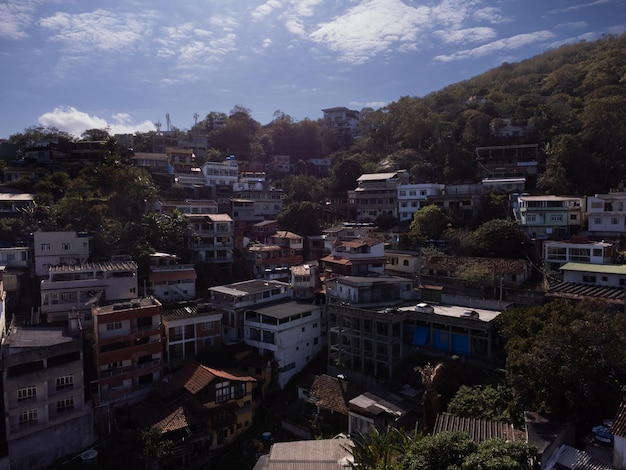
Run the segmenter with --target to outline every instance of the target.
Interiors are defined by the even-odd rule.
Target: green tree
[[[508,442],[501,439],[490,439],[479,444],[477,451],[467,456],[464,460],[461,467],[464,470],[533,470],[534,464],[537,449],[523,441],[518,441]]]
[[[440,207],[433,205],[429,205],[415,212],[409,230],[409,237],[415,245],[424,245],[428,240],[435,239],[440,239],[446,229],[451,224],[452,220]]]
[[[449,403],[447,408],[447,412],[457,416],[481,419],[492,421],[511,422],[511,418],[508,405],[511,403],[513,396],[513,390],[501,384],[496,386],[490,385],[476,385],[474,386],[462,385]]]
[[[281,229],[291,231],[303,236],[319,234],[321,229],[321,222],[323,219],[323,209],[320,204],[308,201],[295,202],[284,207],[278,217],[278,223]]]
[[[464,249],[471,255],[476,256],[500,258],[525,258],[529,240],[515,221],[502,219],[494,219],[484,223],[472,232],[469,238],[469,245]]]
[[[478,447],[469,434],[462,432],[441,432],[436,434],[427,436],[415,441],[413,446],[407,450],[402,461],[402,470],[460,470],[463,462],[466,458],[476,452]]]

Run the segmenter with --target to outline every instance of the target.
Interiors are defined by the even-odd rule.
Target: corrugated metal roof
[[[477,443],[496,438],[512,441],[519,440],[520,436],[515,431],[513,425],[505,423],[490,421],[481,419],[461,417],[450,414],[439,414],[437,418],[433,434],[446,431],[461,431],[469,433],[473,440]]]
[[[266,468],[269,470],[343,470],[348,467],[348,460],[352,458],[349,450],[352,446],[352,441],[345,438],[338,438],[334,439],[325,439],[275,443],[271,447]]]
[[[624,289],[621,287],[599,286],[576,283],[568,282],[556,282],[551,284],[545,296],[552,297],[567,298],[575,300],[581,300],[587,297],[597,297],[609,302],[622,304],[624,301]]]
[[[623,401],[620,405],[617,412],[614,420],[610,428],[610,432],[615,436],[626,438],[626,401]]]
[[[611,470],[615,468],[610,462],[606,462],[588,453],[566,445],[562,445],[557,452],[556,458],[551,459],[548,466],[546,466],[546,470],[553,470],[565,468],[571,470]]]

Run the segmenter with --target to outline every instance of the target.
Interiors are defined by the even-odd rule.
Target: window
[[[611,225],[618,225],[619,223],[619,222],[618,218],[614,217],[612,218],[611,219]]]
[[[24,426],[38,422],[38,409],[33,409],[31,410],[21,411],[18,416],[18,420],[19,426]]]
[[[527,214],[526,219],[527,223],[534,222],[536,222],[536,214]]]
[[[22,401],[31,399],[35,399],[37,395],[37,389],[35,385],[31,385],[17,390],[17,399],[18,401]]]
[[[67,251],[71,250],[70,249],[70,243],[62,243],[62,250]]]
[[[202,331],[211,331],[213,328],[213,322],[204,322],[206,323],[202,323]]]
[[[594,224],[597,225],[601,225],[602,223],[602,218],[598,217],[595,217],[594,220]]]
[[[596,276],[584,275],[583,276],[583,282],[587,283],[591,283],[595,284],[596,282]]]
[[[74,384],[74,379],[73,375],[66,375],[68,376],[57,377],[56,380],[56,390],[58,391],[63,389],[72,388],[73,388]]]
[[[58,414],[74,410],[74,397],[70,397],[62,400],[58,401],[57,400],[56,409]]]
[[[122,329],[122,323],[120,322],[112,322],[114,323],[109,323],[106,325],[107,331]]]
[[[50,251],[51,249],[51,247],[49,243],[42,243],[40,247],[41,249],[41,251]]]
[[[559,222],[563,221],[563,215],[561,214],[552,214],[551,217],[551,221],[555,222]]]

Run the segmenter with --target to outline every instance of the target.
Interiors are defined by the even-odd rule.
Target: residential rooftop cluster
[[[496,367],[504,356],[494,324],[501,311],[541,304],[552,298],[601,298],[623,307],[626,267],[619,258],[619,241],[626,233],[626,193],[623,187],[590,196],[534,195],[526,193],[527,180],[537,177],[537,145],[477,148],[482,181],[456,184],[412,183],[405,169],[363,174],[342,203],[351,217],[310,237],[279,227],[278,216],[283,208],[283,191],[266,177],[265,168],[256,168],[233,157],[195,167],[195,149],[170,147],[165,135],[161,147],[150,153],[128,153],[128,164],[145,167],[157,178],[162,174],[188,191],[185,200],[159,199],[145,211],[183,214],[186,226],[183,242],[190,256],[184,260],[172,253],[152,252],[148,274],[142,276],[137,261],[128,256],[93,261],[93,233],[70,231],[35,231],[30,238],[0,249],[3,414],[2,459],[13,468],[40,468],[88,449],[111,432],[115,411],[126,410],[133,424],[156,429],[176,443],[178,459],[185,465],[227,448],[249,429],[265,398],[297,382],[300,400],[321,412],[344,416],[341,433],[367,432],[375,426],[424,427],[423,389],[407,386],[392,388],[397,366],[417,352],[437,358],[448,354]],[[401,228],[380,231],[373,221],[392,216],[406,228],[418,210],[434,204],[470,221],[478,218],[486,192],[507,193],[511,217],[534,243],[541,260],[473,258],[398,248]],[[37,178],[41,169],[76,164],[50,142],[28,150],[26,156],[38,164],[4,168],[5,179]],[[1,193],[0,216],[17,219],[33,208],[34,194]],[[460,281],[458,271],[465,265],[483,265],[491,274],[488,284],[479,288]],[[299,443],[308,454],[350,459],[333,443]],[[30,312],[15,312],[23,285],[35,282],[39,296]],[[227,282],[198,290],[199,266],[213,266]],[[237,367],[211,367],[198,359],[208,351],[232,357]],[[276,443],[260,463],[268,467],[290,456],[287,443]],[[288,156],[278,154],[271,159],[273,173],[289,174],[294,167]],[[471,423],[440,417],[437,430],[471,427]],[[306,375],[308,366],[322,354],[328,367],[323,374]],[[512,438],[510,426],[492,428],[495,437]],[[545,289],[524,289],[538,274],[545,282]],[[103,147],[85,144],[83,158],[92,158]],[[235,263],[245,272],[245,280],[230,281]],[[329,162],[310,162],[328,170]],[[543,455],[545,463],[558,454]]]

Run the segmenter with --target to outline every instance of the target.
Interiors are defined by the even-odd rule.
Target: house
[[[285,300],[260,306],[252,305],[244,311],[244,328],[243,343],[255,347],[260,355],[273,359],[278,366],[277,384],[279,388],[283,389],[289,380],[298,373],[315,357],[322,351],[325,345],[324,326],[325,328],[324,306],[290,300]]]
[[[195,284],[197,277],[195,267],[191,264],[177,264],[177,256],[164,253],[154,253],[150,255],[150,272],[148,276],[148,280],[150,285],[150,292],[163,303],[170,303],[195,299],[196,295],[196,289]]]
[[[507,178],[505,177],[483,178],[481,182],[482,190],[483,194],[487,194],[491,192],[508,194],[515,193],[524,193],[526,186],[526,176],[521,177],[511,177]]]
[[[72,265],[78,265],[86,263],[90,254],[90,242],[91,236],[86,232],[62,231],[47,232],[41,231],[34,232],[34,247],[35,275],[41,277],[47,276],[49,268],[53,266]]]
[[[332,108],[322,109],[324,128],[333,129],[336,133],[339,145],[343,146],[351,144],[354,139],[358,137],[359,131],[359,111],[349,109],[345,107],[334,107]]]
[[[348,434],[359,433],[366,435],[370,433],[374,428],[383,431],[390,427],[411,431],[417,428],[421,411],[417,405],[396,395],[391,394],[385,399],[370,392],[366,392],[348,401],[349,403],[349,421]]]
[[[195,166],[195,155],[192,149],[187,149],[168,147],[165,153],[167,154],[170,164],[173,166],[175,174],[183,173],[189,173]],[[204,177],[202,183],[204,184]]]
[[[375,277],[357,276],[341,276],[336,278],[326,280],[326,294],[330,302],[347,304],[367,308],[395,306],[403,302],[412,301],[415,297],[413,280],[404,277],[384,276]]]
[[[270,219],[259,222],[252,225],[252,239],[256,241],[260,242],[264,244],[269,243],[270,236],[276,233],[278,229],[278,221],[274,219]]]
[[[216,201],[212,200],[186,199],[184,200],[159,200],[155,202],[155,211],[159,213],[166,214],[172,213],[175,210],[183,214],[218,214],[218,205]]]
[[[446,185],[440,194],[436,194],[427,196],[427,200],[428,204],[433,204],[448,212],[453,214],[457,217],[467,221],[476,220],[482,208],[483,196],[483,189],[481,183],[467,182],[458,182],[460,183]]]
[[[253,470],[297,470],[304,469],[327,470],[348,470],[354,468],[354,461],[351,451],[353,444],[350,439],[341,435],[331,439],[308,440],[291,442],[277,442],[271,445],[269,454],[261,455]]]
[[[43,178],[50,174],[50,169],[42,166],[30,166],[32,165],[25,166],[12,165],[4,167],[3,171],[3,182],[6,183],[17,182],[23,178],[27,178],[33,181],[35,181]]]
[[[266,166],[266,171],[270,171],[275,176],[283,177],[290,174],[291,170],[290,159],[289,155],[280,155],[276,154],[271,156],[269,162]]]
[[[238,182],[239,174],[239,167],[236,159],[232,155],[221,162],[207,162],[203,164],[201,168],[205,181],[206,186],[210,189],[214,198],[217,202],[219,207],[219,212],[228,212],[230,209],[230,197],[232,196],[233,186]]]
[[[26,246],[16,246],[14,247],[8,247],[0,248],[0,266],[4,266],[8,268],[18,268],[26,270],[30,270],[32,267],[32,257],[30,248]]]
[[[373,222],[379,217],[386,217],[399,218],[398,207],[398,186],[408,184],[409,180],[409,175],[406,169],[397,171],[382,173],[364,174],[357,178],[357,188],[348,192],[348,199],[356,205],[356,222]]]
[[[568,240],[557,241],[549,240],[543,242],[543,255],[544,265],[547,270],[553,271],[557,271],[565,264],[569,262],[592,264],[610,264],[614,261],[617,251],[613,243],[590,241],[587,237],[581,236],[575,236]]]
[[[541,196],[532,196],[523,194],[512,198],[512,207],[513,213],[520,226],[530,238],[549,239],[558,239],[567,238],[578,233],[584,227],[586,218],[585,207],[585,198],[577,197],[547,195]]]
[[[290,267],[290,283],[292,287],[292,297],[297,300],[304,300],[314,298],[316,293],[321,293],[321,290],[319,274],[319,266],[317,262],[303,264]]]
[[[77,319],[73,318],[65,326],[21,327],[11,324],[2,349],[2,383],[4,427],[5,435],[3,440],[8,449],[8,458],[11,469],[31,469],[51,466],[57,460],[77,454],[95,442],[93,408],[85,398],[83,364],[84,355],[82,334]]]
[[[539,161],[539,151],[538,144],[522,144],[518,145],[492,146],[476,147],[476,158],[479,175],[483,178],[503,178],[520,177],[524,176],[535,179],[538,173]]]
[[[278,231],[269,237],[269,244],[253,243],[249,245],[246,252],[247,256],[248,268],[254,278],[273,279],[285,281],[289,279],[289,268],[294,265],[301,264],[304,260],[303,256],[304,242],[304,238],[292,232],[286,231]]]
[[[419,252],[413,251],[393,250],[385,249],[385,256],[386,260],[384,269],[386,274],[394,276],[400,276],[410,278],[415,278],[419,272],[421,261]]]
[[[588,223],[588,230],[590,234],[596,237],[620,237],[626,235],[626,193],[623,182],[616,190],[613,190],[607,194],[597,194],[587,197],[587,210],[586,215]]]
[[[91,323],[91,305],[101,303],[109,303],[129,300],[137,297],[137,263],[130,261],[117,261],[113,262],[86,263],[82,264],[53,266],[49,267],[47,278],[43,279],[40,285],[41,307],[38,312],[42,320],[49,322],[66,321],[69,312],[74,311],[78,312],[83,323],[87,325]]]
[[[331,253],[333,247],[336,242],[346,240],[353,240],[359,238],[374,238],[376,226],[372,223],[364,223],[344,222],[341,224],[322,230],[325,243],[324,251],[328,254]]]
[[[223,313],[222,328],[222,338],[224,343],[228,344],[244,340],[244,313],[248,308],[290,298],[290,287],[288,283],[278,281],[248,280],[220,286],[209,287],[210,299],[213,306]]]
[[[174,173],[174,168],[170,163],[169,156],[165,153],[134,152],[130,158],[130,160],[132,165],[145,168],[152,172],[173,175]]]
[[[135,403],[144,398],[151,390],[154,384],[161,380],[163,365],[163,348],[161,337],[162,304],[153,298],[136,298],[128,302],[99,307],[92,306],[94,362],[96,378],[92,385],[98,391],[94,395],[94,405],[107,404],[114,407],[123,406]]]
[[[194,357],[205,348],[212,347],[219,348],[221,344],[221,331],[222,313],[217,311],[209,304],[202,303],[197,305],[190,304],[177,307],[164,309],[162,316],[166,356],[166,362],[171,363],[185,362]]]
[[[0,217],[21,217],[25,211],[30,211],[34,206],[35,194],[0,193]]]
[[[557,451],[545,465],[542,465],[542,469],[549,470],[585,470],[589,469],[598,470],[612,470],[624,468],[625,467],[617,467],[606,461],[586,451],[580,450],[568,445],[561,445]]]
[[[398,218],[399,222],[410,222],[413,218],[414,213],[427,205],[428,196],[432,196],[441,194],[445,188],[444,184],[430,183],[410,184],[400,184],[397,186]]]
[[[556,470],[561,470],[565,468],[570,468],[580,470],[591,468],[595,469],[597,467],[569,467],[565,466],[561,467],[558,464],[550,465],[551,462],[560,460],[558,456],[560,449],[564,446],[568,447],[573,446],[576,440],[575,433],[575,425],[571,422],[567,423],[555,422],[535,412],[525,411],[524,416],[526,435],[526,442],[536,448],[536,459],[540,469],[544,470],[550,468]],[[602,466],[597,469],[602,470]]]
[[[517,138],[521,137],[525,137],[532,128],[532,126],[530,125],[523,126],[512,123],[511,119],[502,119],[498,118],[492,120],[490,123],[490,131],[492,136],[497,137]]]
[[[130,409],[130,414],[134,422],[140,426],[159,430],[163,438],[172,441],[175,445],[175,454],[180,459],[178,465],[183,466],[191,464],[194,455],[209,453],[226,447],[249,429],[252,423],[257,403],[253,398],[253,391],[256,386],[256,378],[238,370],[211,368],[195,362],[190,362],[163,382],[158,384],[153,395]]]
[[[560,269],[563,274],[563,279],[565,282],[583,284],[597,286],[618,287],[623,289],[626,284],[626,265],[599,265],[569,262],[563,265]]]
[[[282,211],[283,203],[283,193],[282,189],[276,188],[265,181],[265,174],[261,173],[247,174],[242,172],[238,182],[233,185],[231,205],[231,209],[230,213],[235,221],[243,221],[253,224],[264,220],[277,219],[278,214]]]
[[[188,247],[193,253],[194,259],[200,262],[229,266],[233,259],[232,254],[234,246],[233,238],[234,234],[234,226],[233,219],[227,214],[184,214],[189,228]]]
[[[333,273],[336,275],[356,275],[365,276],[370,274],[381,275],[384,273],[385,258],[384,247],[384,242],[378,238],[363,238],[351,240],[340,240],[334,243],[332,250],[330,255],[323,257],[320,261],[322,264],[324,271]]]

